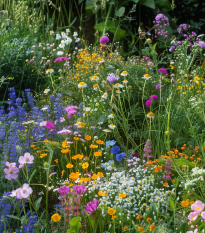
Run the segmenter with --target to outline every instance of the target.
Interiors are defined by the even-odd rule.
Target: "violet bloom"
[[[205,47],[205,42],[201,41],[197,41],[196,44],[203,48]]]
[[[144,155],[143,153],[143,157],[151,158],[154,156],[152,155],[151,154],[152,150],[151,149],[152,147],[150,139],[148,139],[143,150],[145,153]]]
[[[9,180],[17,178],[18,176],[19,175],[15,174],[19,172],[19,169],[16,167],[9,167],[9,169],[5,168],[4,170],[5,176],[5,178]]]
[[[55,64],[58,60],[60,62],[64,60],[68,60],[69,62],[69,58],[65,57],[60,57],[54,60],[54,62]]]
[[[152,100],[147,100],[146,102],[146,106],[149,107],[151,106],[152,102]]]
[[[74,186],[73,189],[75,190],[76,194],[81,195],[83,195],[87,190],[86,186],[84,184],[80,186]]]
[[[109,42],[109,38],[106,36],[102,36],[100,39],[100,44],[104,45],[105,44]]]
[[[157,71],[160,73],[162,73],[166,75],[168,74],[167,70],[163,68],[161,68]]]
[[[171,53],[174,49],[175,50],[176,47],[175,46],[171,46],[169,50]]]
[[[171,160],[169,159],[167,159],[165,165],[165,172],[164,170],[165,175],[163,175],[163,179],[165,179],[168,180],[166,179],[171,180],[171,175],[170,177],[171,173]]]
[[[91,215],[92,214],[96,211],[99,203],[99,201],[95,199],[96,200],[91,201],[93,202],[88,202],[86,206],[85,207],[85,211],[89,214]]]
[[[118,76],[116,76],[112,73],[108,75],[107,80],[107,82],[108,80],[110,84],[111,84],[116,81],[120,79]]]
[[[56,134],[62,134],[60,135],[67,134],[71,134],[72,132],[72,131],[65,129],[64,129],[60,131]]]
[[[77,113],[78,112],[74,109],[78,109],[78,107],[76,106],[72,106],[65,108],[65,112],[66,111],[68,115],[67,114],[68,118],[71,118],[72,115]]]
[[[51,122],[53,121],[47,121],[46,125],[45,126],[46,128],[51,130],[56,131],[56,126]]]
[[[163,85],[159,84],[156,86],[156,89],[160,89],[162,86]]]
[[[132,154],[132,157],[136,157],[139,158],[139,156],[138,152],[134,152],[136,153]]]
[[[157,95],[153,95],[149,97],[151,98],[149,99],[154,100],[158,100],[158,96]]]
[[[67,186],[62,186],[64,187],[60,187],[58,190],[58,192],[60,195],[64,195],[67,194],[70,190],[71,189]]]

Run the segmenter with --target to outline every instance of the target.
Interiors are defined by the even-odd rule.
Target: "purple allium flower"
[[[67,186],[63,186],[58,189],[58,193],[61,195],[63,195],[67,194],[70,190],[71,189]]]
[[[120,79],[118,76],[116,76],[112,73],[108,75],[107,80],[107,82],[108,80],[110,84],[111,84],[116,81]]]
[[[76,194],[81,195],[83,195],[87,190],[86,186],[84,184],[80,186],[74,186],[73,189],[75,190]]]
[[[168,74],[167,70],[163,68],[161,68],[157,71],[160,73],[162,73],[166,75]]]
[[[109,38],[106,36],[102,36],[100,39],[100,44],[103,44],[101,45],[105,44],[109,42]]]
[[[92,214],[96,211],[99,203],[99,201],[95,199],[96,200],[91,201],[93,202],[88,202],[88,203],[85,207],[85,211],[89,214],[91,215]]]
[[[149,97],[151,98],[149,99],[154,100],[158,100],[158,96],[157,95],[153,95]]]
[[[45,126],[46,128],[51,130],[56,131],[56,126],[51,122],[53,121],[47,121],[46,125]]]
[[[147,100],[146,102],[146,106],[149,107],[151,106],[152,102],[152,100]]]
[[[68,60],[69,62],[69,58],[65,57],[60,57],[54,60],[54,62],[55,64],[58,60],[60,62],[64,60]]]

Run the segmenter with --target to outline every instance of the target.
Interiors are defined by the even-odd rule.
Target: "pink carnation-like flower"
[[[168,74],[167,70],[163,68],[161,68],[157,71],[160,73],[162,73],[166,75]]]
[[[60,193],[60,195],[64,195],[68,193],[70,190],[71,189],[67,186],[63,186],[58,189],[58,193]]]
[[[78,112],[74,109],[78,109],[78,107],[76,106],[72,106],[65,108],[65,112],[66,111],[68,115],[67,114],[68,118],[71,118],[72,115],[77,113]]]
[[[191,212],[188,216],[188,219],[191,221],[195,221],[197,218],[199,214],[200,213],[195,212]]]
[[[101,45],[105,44],[109,42],[109,38],[106,36],[102,36],[100,39],[100,44],[103,44]]]
[[[158,96],[157,95],[153,95],[149,97],[151,98],[149,99],[154,100],[158,100]]]
[[[151,106],[152,102],[152,100],[147,100],[146,102],[146,106],[149,107]]]
[[[46,125],[45,126],[46,128],[51,130],[56,131],[56,126],[51,122],[53,121],[47,121]]]
[[[81,195],[83,195],[87,190],[86,186],[84,184],[80,186],[74,186],[73,189],[75,190],[76,194]]]
[[[54,60],[54,62],[55,64],[58,60],[60,62],[64,60],[68,60],[69,62],[69,58],[65,57],[60,57]]]
[[[85,211],[89,214],[91,215],[92,214],[96,211],[99,203],[99,201],[95,199],[96,200],[91,201],[93,202],[88,202],[86,206],[85,207]]]
[[[4,170],[5,176],[5,178],[9,180],[17,178],[18,176],[19,175],[15,174],[19,172],[19,169],[16,167],[9,167],[9,169],[5,168]]]
[[[201,213],[203,210],[205,206],[201,201],[197,200],[194,204],[191,205],[191,209],[196,212],[199,213]]]

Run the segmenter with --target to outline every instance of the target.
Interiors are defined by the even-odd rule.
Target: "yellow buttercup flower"
[[[54,222],[56,222],[60,221],[61,218],[59,214],[57,213],[56,213],[52,215],[51,218]]]
[[[107,213],[111,215],[115,214],[115,210],[113,208],[109,208],[107,212]]]
[[[86,162],[82,164],[82,168],[85,169],[89,167],[89,164]]]

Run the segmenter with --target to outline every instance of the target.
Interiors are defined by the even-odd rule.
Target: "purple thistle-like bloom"
[[[149,107],[151,106],[152,102],[152,100],[147,100],[146,102],[146,106]]]
[[[116,76],[112,73],[108,75],[107,80],[107,82],[108,80],[110,84],[111,84],[116,81],[120,79],[118,76]]]
[[[94,201],[88,203],[86,207],[85,205],[85,211],[89,214],[91,215],[92,214],[96,211],[99,203],[99,201],[95,199],[96,200],[92,200]]]
[[[132,154],[132,157],[136,157],[139,158],[139,156],[138,152],[134,152],[136,153]]]
[[[158,96],[157,95],[153,95],[149,97],[151,98],[149,99],[154,100],[158,100]]]
[[[61,195],[63,195],[67,194],[70,190],[71,189],[67,186],[63,186],[58,189],[58,193]]]
[[[157,71],[160,73],[162,73],[166,75],[168,74],[167,70],[163,68],[161,68]]]
[[[203,48],[205,47],[205,42],[201,41],[197,41],[196,44]]]
[[[84,184],[80,186],[74,186],[73,189],[75,190],[76,194],[81,195],[83,195],[87,190],[86,186]]]
[[[109,42],[109,38],[106,36],[102,36],[100,39],[100,44],[103,44],[101,45],[105,44]]]
[[[60,62],[64,60],[68,60],[69,62],[69,58],[65,57],[60,57],[54,60],[54,62],[55,64],[58,60]]]
[[[176,47],[175,46],[171,46],[169,50],[171,53],[174,49],[175,50]]]
[[[45,126],[46,128],[51,130],[56,131],[56,127],[55,126],[52,122],[53,121],[47,121],[46,125]]]
[[[160,89],[162,86],[163,85],[159,84],[156,86],[156,89]]]
[[[76,106],[72,106],[65,108],[65,112],[66,111],[68,115],[67,114],[68,118],[71,118],[72,114],[76,114],[78,112],[74,109],[78,109],[78,107]]]

